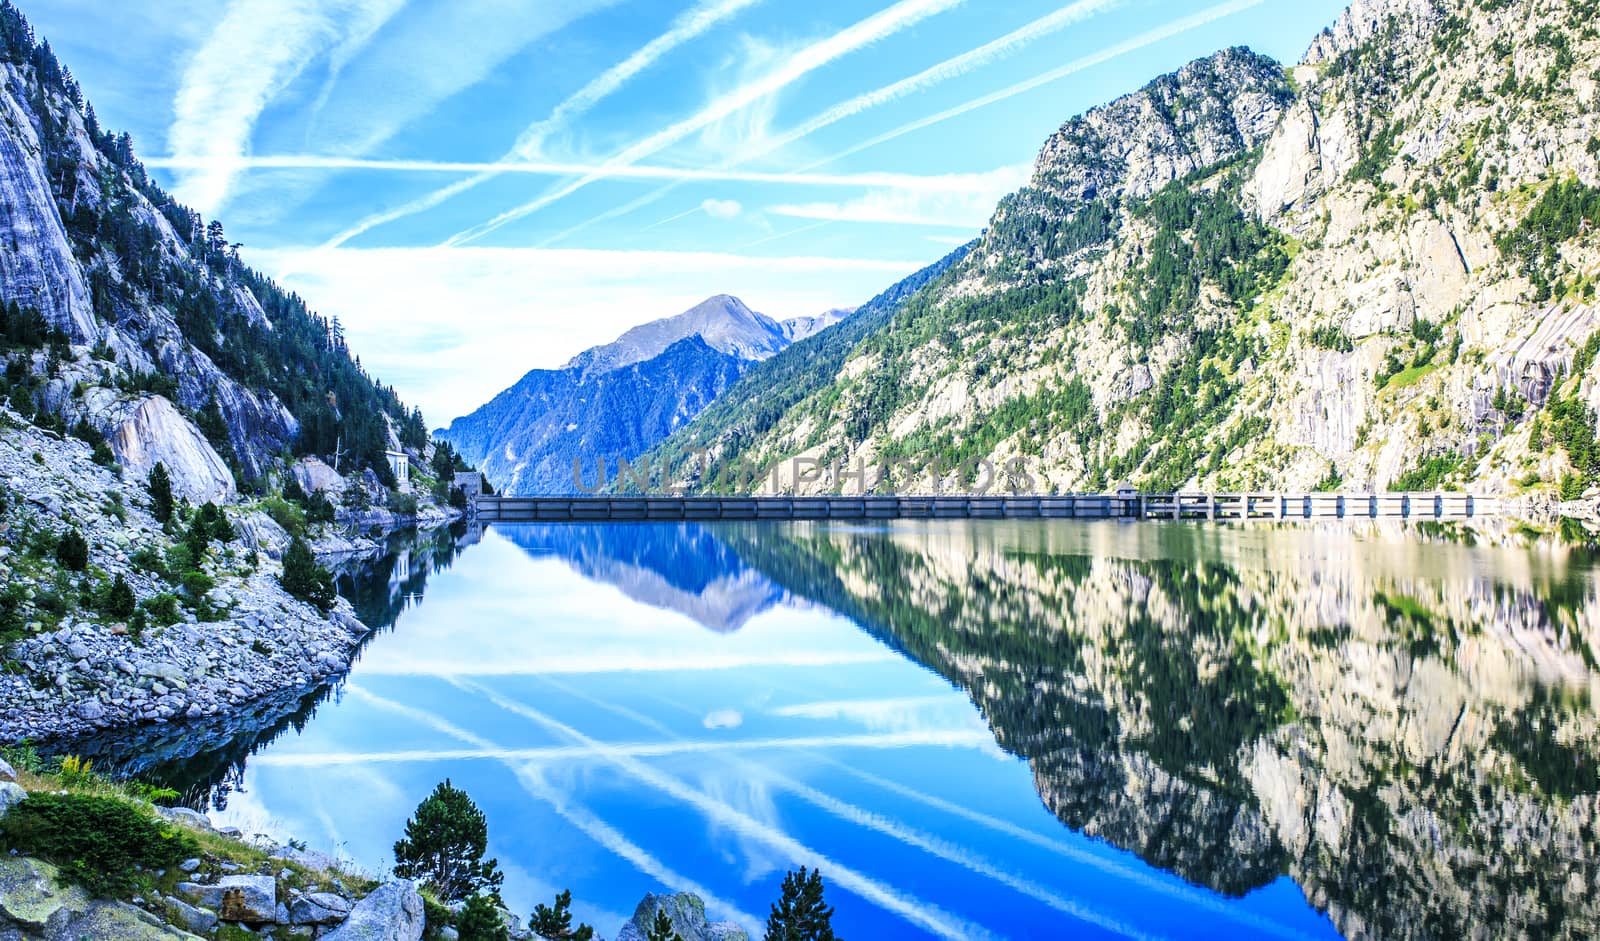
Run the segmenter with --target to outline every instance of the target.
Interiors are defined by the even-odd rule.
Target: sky
[[[81,82],[103,125],[130,132],[155,179],[244,245],[244,258],[341,322],[361,362],[439,425],[471,410],[533,368],[551,368],[639,323],[680,312],[712,294],[729,293],[779,320],[857,304],[980,233],[999,198],[1025,183],[1040,145],[1065,120],[1223,46],[1242,45],[1291,63],[1344,6],[1337,0],[817,0],[164,0],[21,0],[20,6]]]

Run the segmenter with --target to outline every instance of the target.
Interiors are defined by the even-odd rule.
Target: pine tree
[[[104,606],[104,612],[108,617],[125,620],[131,617],[136,609],[136,599],[129,585],[123,575],[119,573],[108,590]]]
[[[685,941],[674,929],[671,919],[663,908],[657,908],[653,923],[646,936],[647,941]]]
[[[571,890],[565,890],[557,895],[553,908],[538,903],[530,919],[530,928],[536,936],[553,941],[592,941],[595,933],[590,926],[581,923],[576,929],[571,927],[573,917],[570,911],[571,897]]]
[[[394,845],[395,873],[403,878],[422,879],[443,902],[460,901],[483,891],[496,892],[504,879],[495,859],[483,860],[487,845],[487,824],[485,816],[465,792],[455,788],[447,778],[417,808],[405,828],[405,836]]]
[[[284,556],[280,585],[292,596],[313,605],[325,613],[333,607],[336,595],[333,576],[318,564],[306,543],[296,536]]]
[[[173,517],[174,499],[170,477],[163,463],[157,462],[149,474],[148,487],[151,498],[151,508],[153,516],[164,525]]]
[[[63,567],[74,572],[82,572],[88,565],[89,549],[86,540],[76,529],[67,532],[62,536],[56,547],[56,560]]]
[[[790,872],[785,877],[779,902],[772,905],[765,933],[765,941],[838,941],[831,928],[831,920],[834,910],[824,903],[824,886],[819,870],[809,870],[802,866],[797,872]]]
[[[455,925],[459,941],[508,941],[509,932],[497,905],[491,897],[477,893],[469,898],[457,917]]]

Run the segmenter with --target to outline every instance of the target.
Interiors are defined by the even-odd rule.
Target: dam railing
[[[1113,519],[1234,522],[1249,521],[1403,520],[1426,521],[1463,520],[1500,515],[1498,499],[1461,493],[1137,493],[1124,491],[1111,494],[1075,494],[1040,496],[871,495],[773,496],[480,496],[476,502],[477,517],[484,522],[681,521],[959,519]]]

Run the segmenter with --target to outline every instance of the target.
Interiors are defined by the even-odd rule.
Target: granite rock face
[[[645,941],[659,911],[665,911],[671,920],[674,931],[685,941],[749,941],[749,935],[742,927],[729,923],[712,923],[707,920],[704,901],[690,892],[663,895],[647,894],[636,908],[633,918],[619,930],[616,941]]]

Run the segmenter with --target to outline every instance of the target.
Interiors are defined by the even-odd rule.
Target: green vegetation
[[[1600,188],[1590,186],[1577,179],[1568,179],[1550,185],[1515,228],[1503,234],[1498,241],[1500,249],[1534,285],[1536,301],[1543,301],[1559,294],[1564,269],[1559,250],[1567,242],[1600,225]]]
[[[683,941],[682,937],[674,929],[670,918],[664,909],[657,909],[655,917],[646,935],[646,941]]]
[[[417,879],[425,883],[437,898],[445,902],[461,901],[483,892],[496,893],[504,878],[495,859],[483,860],[487,845],[487,822],[485,816],[465,792],[456,788],[446,779],[418,807],[406,825],[404,838],[395,843],[395,873],[403,878]]]
[[[297,599],[307,602],[325,613],[331,610],[336,598],[335,586],[332,574],[318,564],[310,549],[302,539],[295,536],[284,556],[282,573],[279,580],[284,590]]]
[[[592,941],[594,934],[593,927],[580,923],[576,928],[572,927],[573,916],[570,911],[571,899],[571,890],[564,890],[556,895],[553,907],[538,903],[529,921],[529,927],[537,936],[554,941]]]
[[[159,819],[147,809],[117,797],[33,792],[0,822],[0,838],[7,849],[36,856],[58,865],[66,876],[97,895],[110,896],[131,893],[142,870],[166,869],[199,852],[194,838]]]
[[[170,476],[163,463],[158,461],[149,474],[147,487],[151,498],[151,512],[157,521],[166,524],[171,520],[174,510],[174,495],[172,489]]]
[[[1429,491],[1447,489],[1453,477],[1466,470],[1466,459],[1457,453],[1451,452],[1426,458],[1397,477],[1389,486],[1389,490],[1396,492]]]
[[[508,941],[509,933],[500,911],[493,898],[482,894],[475,894],[468,899],[456,918],[455,926],[459,941]]]
[[[765,941],[837,941],[830,923],[835,910],[824,902],[824,885],[819,870],[808,870],[802,866],[799,870],[787,873],[783,882],[781,899],[771,906],[764,937]]]
[[[60,539],[56,545],[55,556],[57,563],[70,572],[83,572],[87,567],[89,559],[89,547],[84,537],[75,529],[69,529]]]

